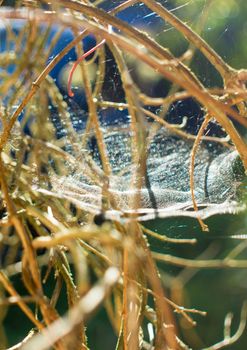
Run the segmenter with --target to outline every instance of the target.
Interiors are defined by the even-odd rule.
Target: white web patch
[[[199,208],[199,212],[194,212],[192,202],[189,180],[189,168],[192,143],[181,139],[172,135],[163,129],[158,132],[151,143],[148,151],[146,179],[143,179],[143,185],[141,189],[133,189],[131,176],[136,167],[131,160],[131,134],[127,127],[122,127],[113,131],[111,127],[105,127],[104,132],[104,140],[113,175],[107,180],[108,186],[106,191],[104,176],[94,177],[92,170],[88,171],[86,162],[78,168],[66,161],[66,167],[75,169],[70,175],[60,176],[50,173],[51,189],[36,187],[36,190],[45,194],[68,200],[76,206],[90,213],[97,214],[102,211],[102,202],[107,203],[105,210],[106,217],[116,220],[137,215],[139,220],[149,220],[156,217],[163,217],[182,216],[206,218],[212,215],[223,213],[236,213],[245,207],[236,201],[236,192],[243,174],[237,152],[228,150],[209,151],[207,147],[202,145],[197,154],[194,172],[195,188],[195,197]],[[94,169],[101,169],[100,158],[97,149],[93,153],[93,160],[96,164]],[[138,208],[132,209],[133,198],[137,193],[141,195]]]

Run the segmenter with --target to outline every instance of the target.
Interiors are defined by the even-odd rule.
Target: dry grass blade
[[[27,350],[36,348],[40,350],[44,350],[54,345],[58,340],[63,338],[71,333],[71,331],[89,316],[104,300],[108,294],[110,290],[117,282],[120,276],[119,272],[116,268],[110,267],[105,273],[102,280],[88,292],[85,296],[81,298],[75,306],[70,311],[68,315],[61,318],[44,330],[42,335],[40,334],[34,337],[23,346],[23,350]],[[66,346],[71,342],[73,342],[73,338],[72,340],[66,340],[69,342]]]

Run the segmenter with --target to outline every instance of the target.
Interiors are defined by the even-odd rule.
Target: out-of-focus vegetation
[[[142,187],[145,174],[147,131],[158,132],[161,124],[180,137],[191,139],[190,177],[193,181],[193,160],[204,136],[203,144],[215,156],[224,149],[237,149],[246,169],[246,66],[247,50],[245,46],[247,5],[245,0],[142,1],[65,1],[0,1],[1,5],[13,7],[1,12],[0,81],[1,134],[0,138],[1,228],[0,321],[0,342],[2,350],[20,342],[14,349],[44,349],[52,346],[57,349],[203,349],[244,349],[246,342],[246,269],[247,263],[245,234],[247,222],[245,213],[217,215],[205,220],[199,209],[198,219],[185,217],[166,218],[140,223],[141,215],[130,220],[120,205],[125,201],[124,195],[112,195],[109,183],[115,164],[108,163],[109,150],[105,148],[108,124],[114,124],[113,135],[125,123],[131,131],[133,165],[141,164],[134,169],[130,186]],[[107,48],[103,46],[88,60],[82,60],[71,83],[75,97],[68,97],[66,82],[72,61],[83,54],[82,39],[92,32],[91,41],[105,39]],[[134,212],[143,206],[138,193],[126,202]],[[184,22],[210,45],[203,47],[204,42],[197,38],[197,49],[193,44],[193,32],[187,32]],[[94,189],[102,201],[101,208],[94,208]],[[177,21],[169,23],[171,13],[183,21]],[[191,206],[198,213],[195,197]],[[48,338],[42,335],[45,328],[50,333]],[[240,193],[245,191],[245,182],[240,185]],[[29,12],[17,11],[29,7]],[[76,42],[67,47],[73,37]],[[80,33],[85,27],[89,33]],[[117,15],[123,22],[115,21]],[[61,61],[67,51],[66,61]],[[67,184],[69,176],[73,179]],[[210,48],[220,55],[221,59]]]

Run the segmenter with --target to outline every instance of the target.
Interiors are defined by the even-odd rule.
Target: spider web
[[[40,192],[67,200],[86,211],[96,214],[104,210],[109,218],[118,219],[136,214],[140,220],[147,220],[154,217],[164,217],[181,215],[204,218],[217,213],[236,212],[244,207],[237,202],[237,189],[243,177],[243,172],[237,152],[210,145],[202,144],[197,154],[194,172],[195,186],[195,199],[200,208],[198,212],[191,211],[192,203],[189,172],[192,143],[175,136],[163,128],[158,130],[147,150],[147,169],[146,176],[142,180],[143,186],[139,189],[134,189],[131,176],[139,165],[132,162],[132,154],[131,141],[132,137],[126,109],[120,117],[117,110],[101,110],[101,124],[104,137],[104,141],[112,172],[107,180],[105,176],[97,147],[94,135],[88,135],[88,145],[76,153],[74,145],[70,143],[66,126],[59,122],[60,115],[56,116],[55,107],[51,106],[51,119],[56,127],[58,142],[61,137],[65,141],[64,150],[67,154],[69,159],[64,164],[66,170],[61,175],[54,168],[54,158],[47,165],[50,183],[40,183],[36,181],[34,188]],[[141,3],[127,9],[136,15],[128,19],[130,24],[138,27],[141,22],[147,32],[151,27],[155,37],[172,27],[164,22]],[[82,131],[86,125],[86,118],[68,100],[70,118],[79,140],[82,136]],[[109,72],[113,71],[112,77],[107,71],[106,80],[112,79],[113,84],[103,85],[109,90],[103,98],[112,96],[113,101],[118,92],[119,85],[115,83],[119,73],[113,66],[112,58],[105,57],[111,66]],[[140,202],[138,208],[133,209],[130,204],[139,190]],[[170,8],[171,12],[176,12],[195,2],[191,1]],[[175,123],[180,123],[184,116],[180,114]],[[200,127],[200,121],[197,115],[196,128]],[[106,198],[106,190],[114,200]],[[124,10],[119,17],[127,18]],[[117,97],[120,102],[125,102],[121,95]],[[178,101],[177,104],[183,105],[184,101]],[[177,109],[173,104],[170,109]],[[175,122],[168,117],[168,122]],[[158,109],[152,112],[158,114]],[[162,1],[169,6],[169,2]],[[80,149],[79,142],[76,149]],[[150,127],[147,122],[146,129]],[[113,8],[116,2],[112,2]],[[107,202],[104,208],[103,202]],[[188,122],[190,128],[192,123]],[[102,2],[102,7],[106,2]]]
[[[65,176],[58,175],[51,168],[50,175],[50,188],[37,188],[41,192],[68,200],[83,210],[96,214],[105,211],[106,216],[115,220],[135,214],[139,220],[148,220],[155,217],[186,216],[205,218],[215,214],[236,212],[243,209],[243,205],[239,204],[237,198],[237,190],[243,178],[243,169],[237,152],[231,149],[227,150],[214,144],[209,145],[204,142],[197,153],[194,171],[194,182],[195,198],[200,210],[196,212],[192,210],[193,206],[190,184],[190,157],[193,143],[178,137],[163,128],[158,130],[147,150],[147,170],[140,189],[133,188],[132,175],[139,165],[133,163],[131,143],[132,135],[127,114],[127,110],[119,117],[116,110],[105,109],[100,111],[102,129],[107,156],[110,163],[112,173],[106,180],[94,135],[88,135],[88,146],[78,154],[71,152],[72,146],[67,139],[65,148],[74,158],[73,162],[66,162],[67,172]],[[171,26],[141,3],[136,3],[120,13],[118,17],[136,27],[145,27],[145,32],[152,32],[157,39],[161,34],[171,30]],[[103,97],[121,102],[126,102],[120,91],[122,86],[118,83],[119,73],[111,56],[106,58],[109,68],[106,75],[107,84],[104,84]],[[192,1],[170,5],[166,0],[161,3],[175,13],[196,2]],[[119,2],[99,1],[94,3],[107,11],[119,4]],[[79,123],[83,124],[76,107],[73,112],[72,105],[71,118],[76,129]],[[201,122],[199,115],[189,119],[188,127],[192,129],[192,124],[196,124],[196,129],[192,133],[196,134]],[[138,208],[133,209],[131,205],[133,198],[140,193],[140,202]],[[211,123],[211,128],[207,129],[207,134],[214,133],[217,126]],[[175,122],[180,123],[184,116],[180,113]],[[66,130],[62,129],[62,133],[66,140]],[[178,110],[177,106],[172,105],[171,110]],[[178,101],[177,105],[184,105],[184,101]],[[168,116],[169,122],[174,123],[174,116],[170,121]]]
[[[244,208],[236,200],[238,186],[243,178],[244,171],[237,152],[230,150],[225,151],[222,147],[209,148],[202,144],[197,154],[194,171],[195,197],[200,208],[198,212],[191,211],[193,206],[191,194],[189,168],[192,143],[175,136],[163,128],[159,130],[152,140],[147,151],[147,170],[146,175],[143,179],[143,187],[139,190],[133,188],[131,179],[137,165],[133,164],[131,153],[131,132],[128,124],[112,125],[104,125],[104,141],[113,174],[107,180],[108,184],[107,188],[108,194],[116,205],[111,205],[112,201],[108,200],[106,212],[106,216],[115,220],[137,214],[140,220],[148,220],[157,217],[184,216],[206,218],[212,215],[222,213],[234,213]],[[100,213],[103,209],[103,204],[106,200],[104,192],[105,180],[97,144],[93,146],[94,136],[90,138],[87,147],[81,154],[81,162],[79,167],[73,162],[65,162],[68,170],[68,176],[57,176],[53,171],[50,176],[52,190],[38,188],[40,192],[66,199],[80,208],[94,214]],[[141,199],[138,208],[134,209],[129,205],[138,191]],[[93,161],[94,168],[85,160],[89,157]],[[98,177],[94,175],[98,172]]]

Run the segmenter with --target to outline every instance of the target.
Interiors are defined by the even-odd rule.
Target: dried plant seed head
[[[247,160],[247,147],[236,121],[246,130],[246,71],[231,68],[204,40],[203,23],[218,35],[212,46],[217,46],[225,34],[230,36],[234,31],[225,30],[221,36],[211,22],[220,14],[220,27],[235,28],[222,18],[238,1],[191,1],[179,6],[181,1],[151,0],[102,1],[44,0],[39,1],[16,1],[14,8],[0,8],[0,184],[1,191],[0,278],[1,307],[7,305],[10,320],[13,314],[11,306],[14,302],[31,321],[38,334],[30,333],[18,345],[0,343],[2,348],[45,349],[88,348],[87,339],[92,324],[100,328],[100,317],[95,324],[87,320],[98,316],[97,310],[104,307],[111,324],[104,322],[104,330],[119,336],[116,348],[133,349],[144,348],[189,349],[181,337],[190,340],[194,348],[208,347],[199,331],[187,334],[188,324],[196,326],[191,316],[196,313],[202,316],[207,313],[180,305],[181,301],[196,304],[205,292],[200,284],[200,293],[191,293],[196,278],[190,279],[202,269],[217,268],[210,276],[210,287],[222,308],[228,293],[214,292],[214,278],[221,268],[234,268],[234,278],[229,278],[224,288],[240,278],[235,268],[246,268],[244,230],[234,231],[240,217],[229,236],[244,240],[230,251],[231,239],[224,251],[218,241],[208,246],[210,235],[204,240],[196,221],[177,217],[182,216],[202,220],[216,214],[235,213],[246,208],[241,191]],[[223,341],[207,349],[219,349],[235,342],[245,330],[247,308],[244,304],[236,333],[231,332],[231,316],[226,317]],[[208,309],[215,330],[218,314],[213,318],[211,313],[217,301],[209,298]],[[195,17],[195,7],[201,13],[196,30],[190,28],[191,18]],[[220,224],[212,229],[227,231],[225,218],[215,218]],[[237,294],[238,307],[240,294],[234,286],[229,294],[232,301]],[[220,6],[220,11],[214,11],[208,17],[207,6]],[[231,49],[240,47],[240,31],[236,31],[239,45],[232,45]],[[157,232],[159,223],[165,228],[165,235]],[[175,269],[160,265],[155,262],[175,265]],[[207,322],[206,336],[212,335]],[[93,348],[97,348],[96,339],[91,339]],[[24,338],[27,327],[20,328]],[[245,286],[242,282],[241,289],[245,298]],[[143,223],[158,217],[163,219]],[[206,65],[202,55],[211,63]],[[80,74],[74,73],[77,66]],[[215,69],[219,74],[215,80]]]

